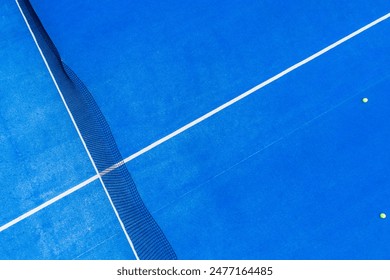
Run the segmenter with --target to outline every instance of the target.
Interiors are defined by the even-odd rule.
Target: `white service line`
[[[101,177],[122,165],[149,151],[172,138],[205,120],[242,99],[271,83],[279,79],[285,75],[311,61],[334,48],[354,37],[374,26],[387,19],[390,18],[390,13],[389,13],[370,23],[336,42],[307,58],[265,81],[215,109],[164,137],[160,139],[139,151],[131,155],[122,161],[108,168],[99,174]],[[19,221],[28,217],[37,212],[37,211],[32,210],[27,213],[33,212],[25,217],[24,215],[20,216],[25,218],[20,219],[18,218],[11,222],[1,227],[1,231],[13,225]],[[79,185],[81,188],[86,185],[85,182],[91,182],[97,179],[99,175],[95,175]],[[40,210],[48,206],[48,205],[43,204],[34,209],[39,209]],[[74,191],[71,192],[60,197],[60,199],[72,193]]]
[[[98,179],[98,175],[95,175],[87,180],[75,186],[68,190],[53,198],[33,209],[18,217],[4,225],[0,227],[0,232],[1,232],[14,225],[29,217],[43,209],[49,206],[63,198],[82,188],[92,182]]]
[[[158,146],[181,133],[196,125],[241,100],[273,82],[281,78],[291,72],[315,59],[338,46],[372,27],[389,18],[390,17],[390,13],[370,23],[347,36],[343,38],[305,59],[299,62],[267,80],[245,92],[233,99],[225,103],[211,111],[191,122],[168,135],[160,139],[139,151],[135,153],[124,159],[125,164],[126,163],[147,152]]]
[[[137,260],[139,260],[139,257],[136,251],[132,241],[129,236],[119,215],[113,203],[105,185],[93,159],[82,136],[77,124],[68,106],[61,90],[55,78],[47,61],[45,56],[42,51],[34,33],[18,1],[19,0],[15,0],[27,26],[36,45],[47,68],[53,81],[58,92],[69,115],[75,128],[84,147],[92,164],[103,187],[105,192],[116,215],[125,235],[134,254]]]

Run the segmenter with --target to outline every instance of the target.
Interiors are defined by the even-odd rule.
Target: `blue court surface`
[[[179,259],[390,259],[390,2],[385,0],[265,1],[245,0],[152,1],[104,0],[44,1],[30,0],[31,4],[66,65],[70,67],[91,93],[104,116],[142,200]],[[131,231],[126,232],[101,178],[107,175],[96,170],[88,149],[61,97],[61,86],[53,82],[57,77],[37,39],[20,2],[12,0],[0,0],[0,259],[137,259],[138,248]],[[153,251],[156,244],[146,250]]]

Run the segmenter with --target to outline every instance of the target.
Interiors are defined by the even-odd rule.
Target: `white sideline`
[[[85,149],[98,177],[101,183],[115,213],[131,248],[137,260],[139,260],[138,255],[131,240],[117,211],[109,195],[105,185],[93,159],[80,132],[80,131],[68,106],[61,90],[53,74],[44,54],[43,53],[27,19],[18,1],[19,0],[15,0],[27,26],[29,30],[45,64],[55,85],[58,92],[69,115],[76,130]]]
[[[356,36],[374,26],[382,22],[390,17],[390,13],[385,15],[359,29],[307,58],[299,62],[276,75],[229,101],[175,131],[151,144],[126,158],[122,161],[108,168],[99,174],[94,176],[65,192],[43,204],[24,214],[12,221],[0,227],[0,232],[43,209],[48,206],[85,186],[98,178],[102,182],[101,177],[113,170],[147,152],[174,137],[205,120],[253,93],[273,82],[281,78],[296,69],[311,61]],[[46,61],[31,29],[19,5],[18,0],[15,0],[25,20],[46,64],[59,92],[60,91],[56,82]],[[86,149],[85,143],[80,134],[79,135]],[[90,156],[90,158],[96,170],[96,168]],[[78,132],[79,133],[78,129],[75,123],[74,123]],[[132,245],[133,252],[136,253]],[[132,246],[131,240],[128,239]],[[87,149],[87,154],[90,155]],[[74,122],[72,115],[71,117]],[[68,111],[70,115],[72,114]],[[136,257],[138,259],[137,254]]]

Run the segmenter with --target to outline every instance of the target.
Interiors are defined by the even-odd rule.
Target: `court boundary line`
[[[326,53],[340,45],[376,25],[390,18],[390,13],[389,13],[353,32],[332,44],[326,47],[305,59],[297,63],[276,75],[263,82],[240,95],[209,112],[162,138],[158,140],[126,158],[122,161],[113,165],[102,172],[86,180],[78,185],[84,185],[77,189],[79,189],[94,181],[99,178],[101,181],[101,177],[115,169],[160,145],[174,137],[214,115],[244,98],[273,82],[281,78],[294,70],[304,65],[318,57]],[[47,205],[44,207],[40,207],[46,203],[41,205],[26,213],[32,213],[28,216],[22,215],[18,218],[6,224],[7,228],[0,227],[0,232],[43,209],[51,204]],[[60,199],[53,201],[55,202],[74,192],[73,191],[64,196],[59,195]],[[85,185],[84,183],[88,181],[91,181]],[[39,209],[38,211],[34,211],[34,209]],[[16,1],[18,4],[18,0],[14,0]]]
[[[365,31],[389,18],[390,18],[390,13],[387,14],[368,24],[328,46],[319,51],[305,59],[291,66],[285,70],[261,83],[238,96],[223,104],[182,127],[162,138],[144,148],[137,152],[124,159],[125,164],[126,163],[147,152],[167,141],[172,138],[182,133],[192,127],[200,123],[223,110],[254,93],[291,72],[315,59],[340,45]]]
[[[51,199],[38,206],[7,223],[0,227],[0,232],[1,232],[14,225],[33,215],[43,209],[51,205],[65,197],[79,190],[97,179],[98,179],[98,175],[96,175],[86,180],[79,184],[58,195]]]
[[[26,24],[35,43],[50,75],[66,109],[77,132],[86,152],[97,175],[108,198],[113,209],[122,228],[124,233],[135,256],[138,261],[139,257],[136,251],[133,243],[125,228],[123,223],[111,199],[104,183],[102,179],[102,175],[100,174],[92,157],[85,142],[71,111],[68,106],[61,90],[53,74],[44,54],[28,21],[20,5],[18,0],[15,0],[20,12],[22,15]]]

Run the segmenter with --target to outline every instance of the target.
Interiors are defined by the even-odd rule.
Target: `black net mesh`
[[[177,259],[176,255],[162,231],[144,204],[119,151],[108,124],[93,97],[84,84],[70,68],[62,61],[58,51],[40,21],[29,0],[19,0],[18,2],[31,28],[61,91],[67,105],[72,114],[92,158],[101,176],[108,193],[131,240],[140,259]]]

